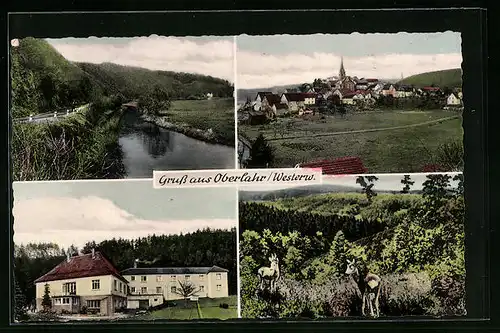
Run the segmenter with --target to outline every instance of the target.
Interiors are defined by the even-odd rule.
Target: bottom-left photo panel
[[[154,189],[152,180],[107,180],[32,182],[13,182],[14,251],[13,255],[12,312],[13,321],[19,323],[111,320],[115,321],[184,320],[222,320],[238,318],[237,273],[237,190],[233,188],[188,188]]]

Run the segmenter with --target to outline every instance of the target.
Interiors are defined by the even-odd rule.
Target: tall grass
[[[20,123],[13,126],[11,151],[13,181],[80,179],[121,178],[125,175],[125,170],[121,161],[122,155],[118,141],[121,115],[119,111],[111,112],[106,112],[107,108],[115,106],[109,103],[95,103],[86,113],[74,115],[56,123],[39,124],[35,123]]]

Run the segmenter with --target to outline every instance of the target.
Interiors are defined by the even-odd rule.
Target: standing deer
[[[356,265],[354,258],[353,261],[347,260],[347,268],[345,273],[353,278],[357,285],[362,295],[362,315],[366,317],[365,308],[367,303],[370,311],[370,316],[377,318],[379,315],[379,299],[381,284],[381,280],[379,276],[375,274],[369,272],[367,268],[363,265]]]
[[[270,267],[262,267],[258,269],[258,274],[260,281],[260,289],[263,290],[265,280],[269,281],[271,291],[276,291],[276,282],[280,276],[279,267],[279,260],[275,254],[272,254],[269,260],[271,264]]]

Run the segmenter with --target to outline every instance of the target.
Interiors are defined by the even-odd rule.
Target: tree
[[[372,202],[372,198],[377,195],[377,193],[373,191],[374,182],[378,180],[379,179],[375,176],[368,176],[364,177],[362,176],[358,176],[356,180],[356,183],[361,185],[363,193],[366,195],[367,199],[370,203]]]
[[[46,283],[44,287],[44,293],[41,304],[44,312],[49,312],[52,307],[52,303],[50,295],[50,287],[48,283]]]
[[[14,275],[15,286],[14,313],[14,319],[17,321],[27,320],[27,313],[25,309],[26,302],[26,298],[22,292],[15,274]]]
[[[404,175],[404,177],[401,181],[401,182],[404,186],[401,192],[402,193],[409,193],[411,186],[414,185],[415,182],[413,181],[411,181],[410,175]]]
[[[250,156],[246,164],[246,168],[266,168],[272,165],[274,161],[275,155],[274,157],[274,152],[272,148],[261,133],[256,139],[252,145],[250,152]]]
[[[188,299],[200,291],[200,289],[195,287],[191,282],[187,281],[183,282],[179,280],[179,288],[175,288],[175,293],[183,297],[186,301],[186,306],[188,303]]]
[[[158,115],[163,111],[169,110],[170,105],[169,94],[159,86],[155,86],[150,93],[146,94],[139,99],[139,104],[143,110],[147,113],[151,114]]]

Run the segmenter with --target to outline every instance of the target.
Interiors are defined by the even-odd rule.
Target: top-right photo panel
[[[463,109],[461,35],[455,32],[442,33],[344,34],[285,35],[257,36],[241,35],[237,37],[236,74],[238,127],[238,156],[240,168],[263,168],[322,167],[325,174],[406,173],[463,171],[463,140],[462,113]]]

